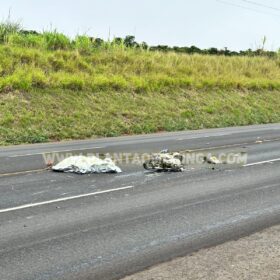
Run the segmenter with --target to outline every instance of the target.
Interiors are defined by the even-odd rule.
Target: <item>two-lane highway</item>
[[[69,142],[0,148],[0,280],[24,279],[115,279],[177,256],[186,254],[203,247],[212,245],[241,236],[280,222],[280,124],[171,133]],[[224,165],[213,170],[206,165],[190,167],[183,173],[152,173],[144,171],[140,165],[121,165],[124,172],[120,174],[87,175],[81,176],[72,174],[54,173],[50,171],[26,172],[46,167],[41,154],[55,152],[63,154],[71,152],[130,153],[156,152],[164,148],[175,150],[211,151],[215,153],[232,151],[241,148],[248,152],[248,162],[246,166]]]

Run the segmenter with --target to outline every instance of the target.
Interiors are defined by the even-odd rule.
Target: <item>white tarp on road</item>
[[[54,171],[72,173],[84,174],[95,173],[119,173],[123,171],[117,166],[114,163],[111,159],[107,158],[103,160],[98,158],[94,156],[89,157],[81,156],[72,156],[70,157],[65,159],[56,165],[52,167],[53,172]]]

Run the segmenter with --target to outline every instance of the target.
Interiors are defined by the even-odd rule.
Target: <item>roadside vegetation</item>
[[[255,52],[247,53],[228,54],[200,52],[190,54],[180,51],[149,48],[146,43],[137,44],[132,36],[105,41],[97,38],[91,38],[84,35],[71,39],[55,30],[41,33],[23,30],[19,24],[8,21],[0,24],[0,145],[43,142],[66,139],[79,139],[92,137],[179,130],[275,122],[280,122],[280,58],[277,53],[267,52],[262,48]]]

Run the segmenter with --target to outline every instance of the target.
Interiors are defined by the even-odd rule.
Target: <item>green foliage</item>
[[[118,76],[114,76],[108,77],[101,75],[99,76],[95,76],[92,83],[91,88],[94,91],[109,91],[107,90],[122,91],[128,89],[129,85],[128,81],[123,78],[124,77]]]
[[[18,33],[22,30],[21,25],[19,22],[12,22],[9,17],[6,21],[0,22],[0,43],[2,43],[7,42],[8,36],[14,34]]]
[[[270,90],[280,89],[280,58],[254,57],[235,57],[175,54],[176,53],[151,52],[135,48],[128,48],[120,43],[109,49],[104,46],[96,52],[87,51],[81,46],[82,51],[70,50],[57,50],[53,51],[39,48],[21,47],[17,40],[22,40],[21,35],[11,35],[9,45],[0,45],[0,92],[9,89],[29,90],[31,88],[44,88],[55,89],[60,88],[78,90],[105,91],[129,91],[137,93],[158,92],[165,92],[184,89],[218,89],[259,90],[263,89]],[[86,38],[79,38],[82,42]],[[30,34],[28,36],[38,36]]]
[[[94,93],[86,91],[75,91],[63,89],[47,90],[35,90],[31,89],[28,93],[12,92],[0,95],[0,142],[6,144],[34,143],[66,139],[79,139],[100,136],[115,136],[125,134],[146,133],[164,131],[218,127],[276,122],[280,122],[280,100],[279,91],[251,90],[240,91],[234,90],[193,90],[169,91],[164,94],[160,93],[133,94],[129,91],[117,92],[107,91]]]
[[[83,77],[80,75],[74,75],[67,73],[63,72],[59,72],[55,74],[52,77],[53,86],[57,88],[68,89],[78,91],[76,90],[81,90],[84,88],[85,84]]]
[[[70,38],[54,29],[53,31],[47,31],[40,33],[30,30],[24,30],[18,22],[12,22],[9,17],[8,19],[0,24],[0,44],[7,43],[14,45],[25,47],[44,48],[51,50],[69,50],[76,49],[82,54],[89,54],[98,50],[127,49],[125,48],[165,52],[171,52],[189,54],[196,54],[226,56],[258,56],[277,57],[278,53],[277,52],[265,51],[266,37],[263,38],[261,46],[255,50],[249,49],[245,51],[231,51],[226,48],[222,49],[213,48],[205,49],[201,49],[195,46],[186,47],[179,47],[177,46],[171,47],[167,45],[149,46],[146,42],[138,43],[134,37],[136,36],[128,35],[123,38],[117,37],[111,41],[109,40],[106,41],[100,38],[95,38],[84,35],[77,35],[73,42]]]
[[[9,145],[13,144],[13,145],[25,143],[29,143],[31,144],[48,142],[48,136],[44,134],[44,133],[37,130],[28,129],[28,128],[25,130],[21,130],[19,134],[17,130],[7,129],[0,128],[0,144]]]
[[[17,33],[13,33],[15,34],[10,34],[7,39],[7,43],[10,45],[22,47],[39,48],[44,48],[45,44],[45,42],[43,36],[32,34],[27,34]]]
[[[125,37],[124,40],[124,44],[128,47],[134,47],[138,44],[137,43],[135,40],[135,36],[133,36],[129,35]]]
[[[65,35],[54,30],[55,31],[47,31],[42,34],[43,37],[45,42],[46,48],[49,50],[62,50],[71,49],[71,42],[69,38]]]
[[[74,43],[75,43],[75,46],[81,54],[90,54],[93,48],[93,45],[89,37],[87,36],[76,36]]]
[[[34,31],[21,30],[19,25],[8,23],[0,25],[0,144],[36,143],[53,140],[78,139],[96,136],[115,136],[124,134],[143,133],[235,125],[242,125],[275,122],[280,122],[280,56],[261,50],[234,53],[227,50],[210,49],[202,50],[194,46],[181,48],[162,46],[149,48],[146,43],[137,43],[134,37],[116,38],[110,41],[78,35],[73,41],[63,34],[53,31],[40,34]]]

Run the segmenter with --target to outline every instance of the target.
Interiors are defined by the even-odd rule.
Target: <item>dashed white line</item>
[[[251,166],[260,165],[268,163],[272,163],[275,162],[280,161],[280,158],[276,158],[278,159],[275,159],[264,161],[252,163],[244,165],[243,166],[243,167],[247,167]]]
[[[50,204],[55,203],[72,200],[74,199],[86,197],[93,196],[101,194],[110,193],[119,191],[126,190],[134,188],[134,186],[125,186],[127,187],[123,187],[112,189],[101,191],[84,194],[73,196],[56,199],[36,203],[32,203],[19,206],[15,207],[8,208],[4,209],[0,209],[0,213],[10,212],[13,211],[40,206]]]

